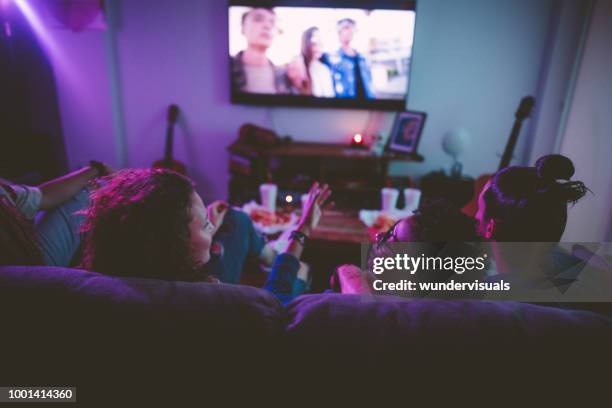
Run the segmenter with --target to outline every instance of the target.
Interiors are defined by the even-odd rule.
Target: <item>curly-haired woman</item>
[[[110,275],[151,278],[175,281],[216,281],[203,266],[209,262],[212,239],[228,208],[218,202],[206,208],[190,179],[171,171],[163,169],[137,169],[119,171],[102,187],[92,194],[92,204],[86,212],[86,218],[83,228],[83,268]],[[313,228],[317,225],[321,216],[321,207],[331,193],[328,187],[315,184],[310,191],[308,204],[284,252],[277,256],[265,287],[273,293],[283,302],[291,301],[293,288],[305,239]]]

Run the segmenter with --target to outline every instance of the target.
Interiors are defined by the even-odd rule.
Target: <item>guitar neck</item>
[[[173,158],[173,126],[172,124],[168,124],[166,135],[166,139],[164,157],[164,161],[168,163],[172,162]]]
[[[498,171],[504,168],[509,166],[511,161],[521,128],[522,124],[522,120],[517,118],[514,124],[510,135],[500,162],[498,169]]]

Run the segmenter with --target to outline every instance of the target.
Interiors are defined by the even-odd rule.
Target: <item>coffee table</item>
[[[356,212],[348,212],[333,210],[329,210],[324,212],[319,224],[316,229],[311,232],[311,240],[319,241],[334,242],[350,244],[355,244],[368,243],[370,239],[367,227],[360,221]]]

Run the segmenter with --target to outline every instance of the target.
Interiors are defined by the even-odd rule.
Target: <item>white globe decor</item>
[[[470,136],[468,131],[463,128],[456,128],[446,132],[443,136],[442,145],[443,151],[453,159],[453,164],[451,168],[451,176],[456,177],[461,177],[462,165],[459,161],[459,158],[467,148],[470,142]]]

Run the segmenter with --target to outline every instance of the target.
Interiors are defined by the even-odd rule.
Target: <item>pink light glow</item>
[[[70,77],[70,70],[68,64],[68,60],[65,56],[63,51],[52,35],[44,25],[40,16],[34,9],[28,0],[14,0],[14,2],[27,20],[32,28],[32,29],[53,65],[57,75],[59,74],[58,70]]]

